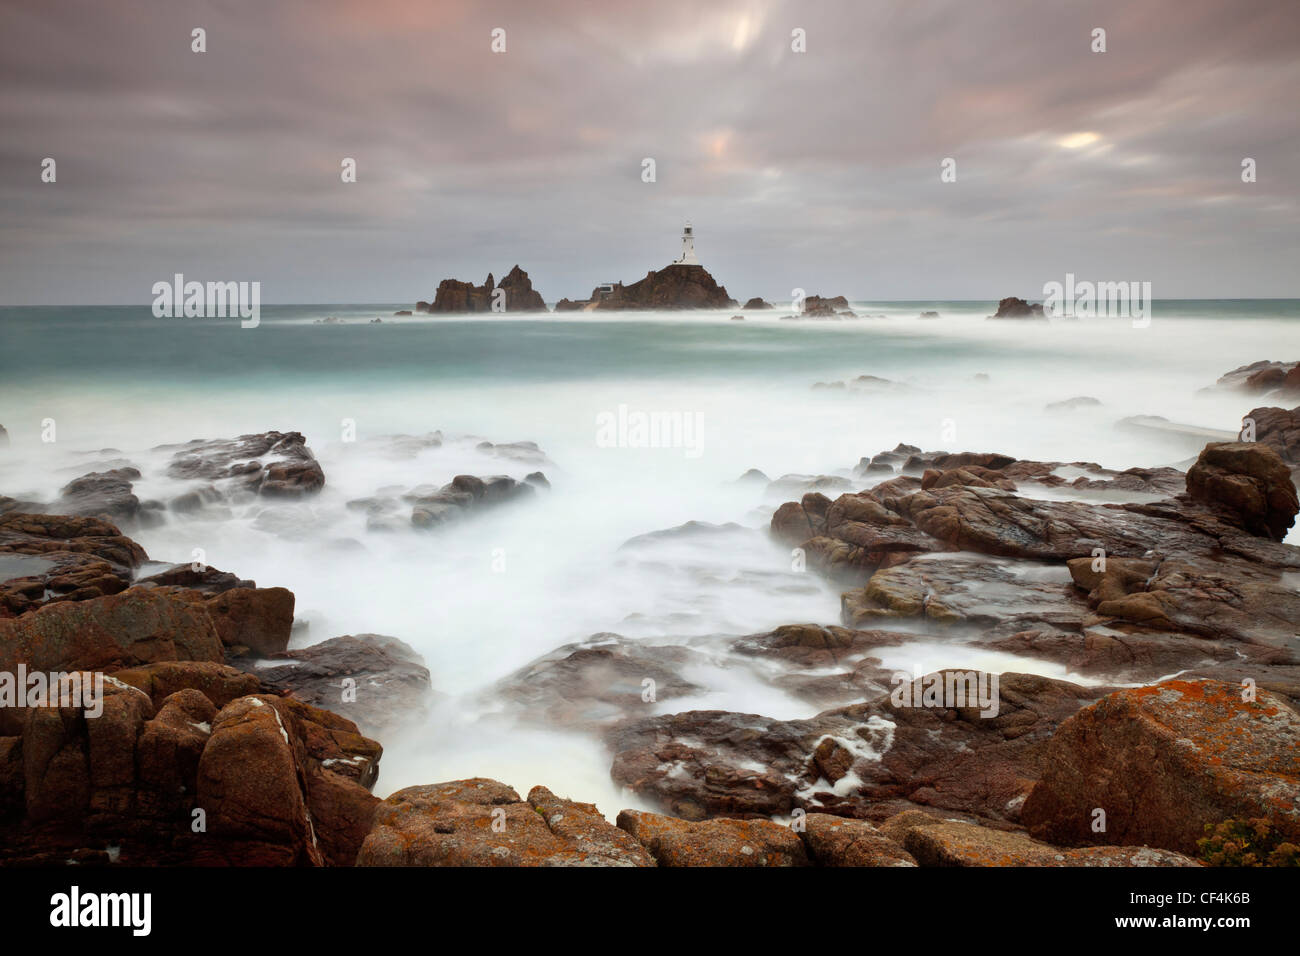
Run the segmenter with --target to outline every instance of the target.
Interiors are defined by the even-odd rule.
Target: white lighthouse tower
[[[694,248],[694,243],[693,228],[689,221],[685,226],[682,236],[682,255],[672,264],[691,265],[700,265],[699,261],[696,256]]]

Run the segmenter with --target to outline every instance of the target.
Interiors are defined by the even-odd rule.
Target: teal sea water
[[[301,376],[388,376],[449,379],[508,376],[515,380],[613,379],[642,374],[742,376],[826,371],[845,350],[861,354],[864,344],[885,363],[907,362],[924,350],[933,362],[1000,349],[1000,337],[990,336],[982,343],[953,340],[936,350],[945,337],[914,334],[917,330],[876,323],[774,323],[769,319],[789,309],[749,314],[747,326],[718,324],[736,313],[693,314],[641,321],[636,313],[605,314],[599,319],[569,313],[513,318],[392,317],[401,304],[264,306],[259,330],[243,330],[231,319],[154,318],[147,306],[70,306],[0,307],[0,370],[10,387],[68,374],[99,380],[145,375],[163,381],[279,375],[289,379]],[[1155,323],[1193,321],[1277,324],[1280,333],[1300,317],[1300,299],[1156,301]],[[856,311],[908,319],[924,311],[938,311],[946,319],[979,320],[995,311],[996,302],[853,302]],[[300,327],[332,315],[350,324],[328,328],[328,336],[303,337]],[[371,330],[368,321],[379,316],[387,327]],[[1041,340],[1049,354],[1061,337]],[[800,335],[808,327],[818,327],[819,335]],[[340,352],[356,360],[339,366]],[[666,321],[674,328],[671,335],[661,334]]]
[[[848,475],[859,459],[904,442],[928,449],[991,451],[1061,462],[1094,461],[1113,468],[1183,463],[1200,448],[1197,440],[1118,427],[1128,416],[1155,416],[1224,432],[1235,431],[1252,398],[1206,388],[1229,369],[1262,359],[1300,359],[1300,300],[1277,300],[1157,301],[1146,329],[1121,319],[986,322],[994,302],[853,302],[857,321],[782,321],[787,311],[737,312],[393,317],[398,304],[263,306],[258,328],[242,330],[237,319],[157,319],[147,307],[0,307],[0,420],[11,440],[0,452],[0,494],[49,501],[67,481],[107,460],[127,459],[143,471],[136,494],[165,503],[185,489],[164,474],[163,444],[273,430],[303,432],[327,474],[324,492],[302,503],[245,502],[215,513],[165,512],[162,524],[132,532],[156,560],[185,561],[199,547],[212,565],[297,594],[298,644],[361,631],[393,634],[421,651],[442,696],[435,714],[400,738],[388,741],[379,790],[480,774],[522,786],[563,784],[606,811],[634,803],[611,791],[607,758],[589,736],[521,728],[502,718],[495,683],[539,655],[605,631],[636,639],[753,633],[791,622],[838,620],[838,588],[791,570],[790,554],[759,533],[784,497],[734,479],[752,467],[769,475]],[[535,501],[437,532],[375,532],[349,503],[384,488],[443,483],[459,473],[522,475],[541,468],[554,487]],[[799,718],[811,712],[772,683],[721,664],[698,681],[705,689],[692,704]],[[1056,665],[1007,658],[928,635],[897,666],[977,666],[1065,675]],[[641,413],[691,422],[690,444],[639,448],[630,436],[601,437],[601,423]],[[649,554],[622,547],[628,539],[692,521],[739,525],[740,532],[671,539]],[[493,456],[475,447],[481,441],[536,441],[549,460],[540,466]],[[395,453],[391,435],[443,434],[443,446],[407,458]],[[864,388],[813,388],[863,375],[889,380]],[[1087,395],[1101,403],[1064,412],[1048,404]]]

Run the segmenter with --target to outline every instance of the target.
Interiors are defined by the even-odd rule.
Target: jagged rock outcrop
[[[527,273],[516,264],[498,284],[490,272],[482,286],[454,279],[445,279],[439,284],[433,303],[424,303],[426,312],[436,314],[459,313],[547,311],[542,296],[534,290]],[[505,292],[500,298],[494,294],[498,288]],[[498,300],[502,304],[498,310],[493,308]]]
[[[1289,469],[1274,449],[1263,442],[1207,444],[1187,474],[1187,489],[1191,498],[1222,511],[1248,532],[1281,541],[1293,524],[1300,505]]]
[[[505,299],[506,312],[532,311],[546,311],[545,303],[540,293],[534,290],[527,273],[516,264],[499,283],[499,288],[506,290]]]
[[[494,276],[490,272],[483,286],[475,286],[469,282],[449,278],[441,281],[436,291],[435,298],[427,310],[431,313],[472,313],[489,311],[495,283]]]
[[[1213,681],[1171,680],[1158,685],[1117,691],[1065,721],[1046,747],[1042,776],[1023,805],[1021,817],[1033,837],[1064,845],[1141,844],[1194,854],[1207,824],[1235,818],[1263,818],[1289,842],[1300,843],[1300,714],[1278,697],[1262,689],[1250,694],[1242,685]],[[1104,826],[1096,826],[1098,808],[1105,812]]]
[[[1290,362],[1262,360],[1235,369],[1226,373],[1217,380],[1213,389],[1222,390],[1226,389],[1256,394],[1275,392],[1289,393],[1293,395],[1300,392],[1300,362]]]
[[[725,287],[719,285],[703,266],[678,264],[672,264],[658,271],[650,271],[645,278],[629,285],[616,284],[611,292],[602,295],[600,288],[593,292],[592,299],[596,310],[663,310],[732,308],[739,304],[728,295]]]
[[[1253,409],[1242,419],[1254,424],[1254,440],[1272,448],[1294,473],[1300,469],[1300,406],[1289,410],[1276,407],[1262,407]]]
[[[214,662],[171,662],[130,669],[104,677],[96,714],[84,705],[5,709],[0,719],[0,862],[65,865],[69,862],[135,865],[351,865],[367,832],[377,799],[370,793],[382,749],[344,718],[293,700],[262,693],[229,694],[252,690],[246,676]],[[93,674],[83,672],[83,686],[92,686]]]
[[[816,295],[806,296],[803,305],[803,314],[810,317],[835,315],[841,314],[849,309],[849,303],[845,296],[824,297]]]

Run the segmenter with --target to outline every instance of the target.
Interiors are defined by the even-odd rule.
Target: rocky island
[[[731,308],[739,305],[699,262],[695,254],[693,228],[688,223],[683,234],[683,252],[679,258],[662,270],[650,270],[644,278],[628,285],[618,282],[606,283],[596,287],[587,299],[575,300],[564,298],[556,302],[555,311],[640,311]],[[502,301],[500,311],[547,311],[542,296],[533,290],[527,274],[517,266],[495,287],[491,273],[482,287],[453,279],[442,280],[432,303],[418,302],[415,309],[437,314],[492,312],[494,301]],[[506,289],[503,299],[494,300],[494,288]],[[771,308],[763,302],[753,308]]]
[[[483,285],[475,286],[471,283],[453,279],[445,279],[439,284],[433,303],[417,302],[417,311],[425,311],[433,314],[548,311],[541,295],[534,290],[527,273],[516,264],[499,283],[495,283],[493,275],[489,273]]]

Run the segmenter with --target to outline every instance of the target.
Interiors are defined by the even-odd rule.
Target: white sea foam
[[[620,551],[630,537],[695,521],[762,527],[772,508],[759,487],[732,483],[742,472],[847,474],[858,459],[905,442],[929,449],[995,451],[1041,460],[1094,461],[1113,468],[1175,464],[1197,453],[1196,441],[1116,429],[1118,419],[1140,414],[1234,431],[1253,398],[1225,392],[1197,395],[1225,371],[1262,358],[1295,357],[1294,324],[1282,318],[1178,318],[1158,305],[1150,328],[1134,330],[1128,322],[991,322],[971,306],[943,309],[940,320],[916,321],[914,309],[888,309],[892,318],[841,322],[784,322],[774,313],[644,316],[553,315],[464,321],[422,317],[338,329],[265,307],[259,330],[227,330],[245,351],[224,365],[221,352],[194,358],[195,366],[141,366],[0,385],[11,446],[0,458],[0,493],[48,499],[92,462],[126,457],[147,473],[134,489],[141,498],[167,500],[189,485],[162,477],[158,444],[276,429],[304,431],[328,478],[320,496],[291,505],[256,499],[215,515],[168,513],[165,525],[134,532],[155,560],[187,561],[201,547],[209,564],[295,591],[303,644],[346,633],[394,634],[420,651],[451,709],[542,653],[605,630],[640,639],[752,633],[795,622],[837,623],[839,587],[792,571],[789,550],[757,536],[743,546],[709,534]],[[472,775],[498,776],[524,789],[536,783],[631,806],[608,782],[608,755],[588,737],[447,721],[446,707],[428,725],[387,744],[379,791]],[[540,466],[487,456],[455,435],[538,443],[554,464],[541,466],[553,490],[439,531],[367,532],[364,515],[345,504],[387,486],[438,485],[461,473],[524,475]],[[620,406],[698,414],[701,455],[678,448],[599,447],[597,416]],[[880,651],[888,666],[987,667],[1070,677],[1060,666],[942,642]],[[744,671],[719,669],[699,704],[795,718],[812,711]],[[409,459],[387,457],[366,439],[438,429],[449,441]],[[910,384],[909,390],[864,393],[812,390],[813,382],[847,380],[864,373]],[[1090,395],[1103,404],[1048,413],[1045,404]],[[57,420],[58,442],[40,442],[41,421]],[[341,420],[355,419],[359,442],[341,442]],[[143,320],[117,335],[153,335]],[[246,368],[256,346],[264,363]]]

